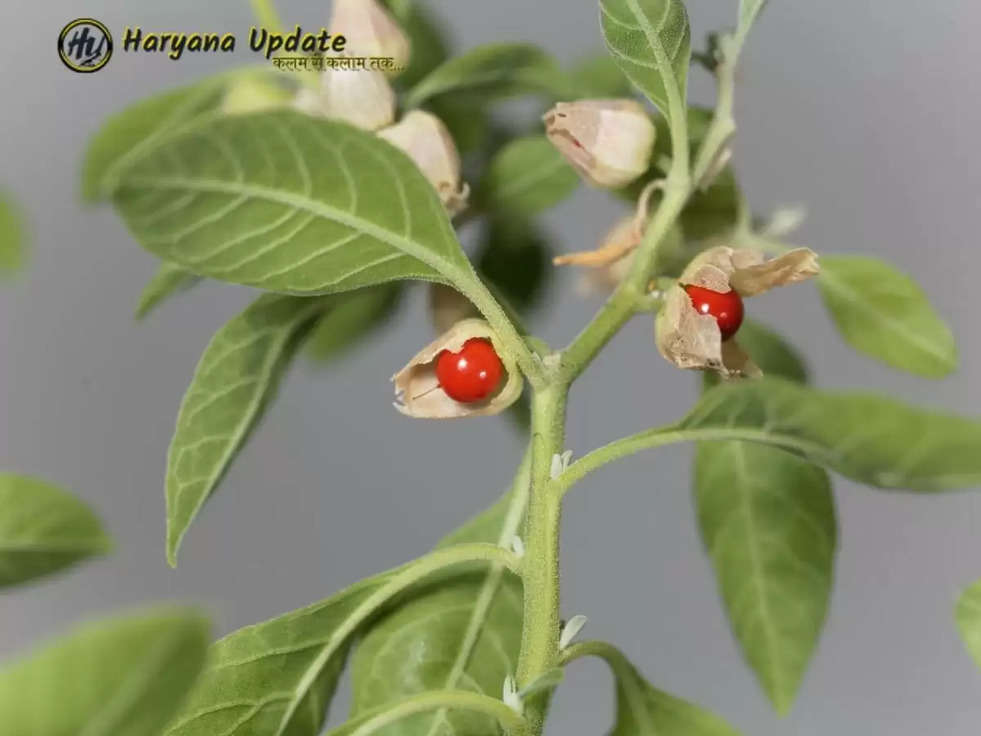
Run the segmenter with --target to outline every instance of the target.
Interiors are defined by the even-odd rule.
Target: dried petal
[[[409,156],[433,185],[449,213],[453,215],[465,208],[469,192],[468,186],[461,182],[461,164],[459,154],[451,135],[439,118],[425,111],[414,110],[405,115],[398,123],[379,131],[378,135],[399,148]]]
[[[553,258],[553,265],[576,265],[600,268],[607,268],[625,259],[623,258],[636,248],[642,238],[642,229],[638,225],[636,218],[631,216],[621,220],[604,236],[598,248],[592,250],[566,254]]]
[[[390,124],[395,120],[396,98],[394,91],[382,72],[373,70],[359,69],[339,69],[327,68],[323,73],[321,84],[323,99],[321,104],[322,114],[329,118],[342,120],[362,129],[373,131]]]
[[[807,248],[798,248],[768,261],[754,265],[738,266],[730,279],[733,288],[743,296],[754,296],[775,287],[800,282],[817,275],[820,269],[816,253]]]
[[[585,179],[596,186],[607,188],[622,188],[648,171],[656,133],[655,128],[643,106],[631,99],[590,99],[573,102],[559,102],[544,115],[547,137]]]
[[[498,414],[507,408],[519,398],[523,385],[523,380],[517,366],[509,359],[496,340],[496,335],[488,324],[480,319],[469,319],[459,322],[419,352],[392,379],[395,384],[396,398],[395,406],[401,413],[418,418],[454,418]],[[494,395],[485,401],[470,403],[458,402],[448,396],[439,385],[435,370],[437,358],[443,350],[459,351],[470,338],[485,338],[491,340],[504,365],[507,377],[503,384]]]
[[[761,376],[762,372],[742,350],[733,338],[722,342],[719,326],[713,316],[699,313],[693,306],[690,298],[683,288],[676,284],[667,291],[655,325],[655,337],[658,350],[665,359],[682,369],[715,371],[724,378]]]
[[[816,253],[806,248],[796,249],[770,260],[765,260],[762,252],[755,249],[734,249],[723,245],[705,251],[692,260],[681,275],[680,281],[684,284],[692,284],[723,293],[733,288],[743,297],[759,295],[777,286],[800,282],[816,275],[820,271]]]
[[[334,0],[333,12],[329,24],[331,32],[343,34],[346,39],[345,52],[349,55],[390,57],[395,60],[395,66],[402,70],[409,62],[411,47],[410,40],[383,6],[375,0]]]

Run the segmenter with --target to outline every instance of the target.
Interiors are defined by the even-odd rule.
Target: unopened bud
[[[324,71],[321,85],[323,114],[329,118],[342,120],[362,129],[373,131],[392,123],[395,117],[396,103],[395,93],[383,73],[374,70],[356,69],[337,69],[329,68]]]
[[[244,77],[231,84],[224,95],[221,106],[223,112],[230,115],[251,113],[285,106],[289,103],[290,93],[282,87],[266,80],[250,77]]]
[[[440,119],[428,112],[414,110],[405,115],[398,123],[379,131],[378,135],[407,154],[433,185],[449,213],[453,215],[465,208],[469,191],[468,186],[461,182],[461,164],[459,154],[451,135]]]
[[[330,31],[345,35],[346,41],[345,52],[351,55],[387,57],[393,58],[396,69],[402,69],[408,64],[411,48],[410,41],[395,20],[377,0],[334,0],[333,12],[329,24]]]
[[[656,130],[645,109],[635,101],[627,99],[589,99],[569,103],[559,102],[544,115],[547,137],[587,181],[597,186],[607,188],[620,188],[635,180],[648,170],[655,140]]]

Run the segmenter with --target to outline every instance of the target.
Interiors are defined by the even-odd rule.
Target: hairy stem
[[[337,729],[351,736],[366,736],[377,732],[387,726],[400,721],[414,714],[442,709],[451,709],[482,713],[495,718],[514,736],[525,736],[530,733],[527,722],[507,705],[495,698],[463,690],[435,690],[413,695],[388,706],[373,716],[369,717],[354,730],[348,730],[345,725]]]
[[[565,410],[567,387],[554,385],[535,394],[532,405],[532,456],[530,492],[525,529],[525,553],[522,571],[524,602],[522,639],[517,672],[517,687],[523,688],[557,665],[559,651],[559,538],[561,499],[550,486],[552,457],[562,452],[564,444]],[[534,733],[541,733],[548,697],[546,693],[532,696],[525,704],[526,714]]]

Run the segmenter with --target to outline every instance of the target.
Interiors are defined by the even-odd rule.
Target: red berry
[[[742,300],[739,294],[734,290],[723,293],[694,285],[685,285],[685,289],[688,294],[695,309],[700,313],[714,316],[720,329],[722,340],[727,340],[737,332],[742,323],[744,315],[744,309]]]
[[[472,338],[466,341],[459,352],[444,351],[438,356],[436,364],[436,375],[440,385],[449,397],[459,402],[468,403],[480,401],[491,395],[497,388],[504,370],[502,363],[491,342],[484,338]]]

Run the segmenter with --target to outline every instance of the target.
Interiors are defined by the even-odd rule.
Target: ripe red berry
[[[504,372],[502,363],[491,342],[484,338],[472,338],[466,341],[459,352],[444,351],[438,356],[436,364],[436,375],[440,385],[449,397],[459,402],[470,403],[485,399],[495,391]]]
[[[742,323],[744,315],[744,309],[742,300],[739,294],[734,290],[723,293],[694,285],[685,285],[685,289],[688,294],[695,309],[700,313],[714,316],[720,329],[722,340],[727,340],[737,332]]]

